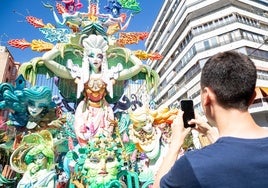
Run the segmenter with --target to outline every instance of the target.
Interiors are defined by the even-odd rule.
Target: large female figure
[[[84,92],[84,100],[80,102],[76,110],[75,115],[75,119],[74,126],[78,141],[81,145],[85,145],[89,139],[97,135],[101,134],[107,136],[111,136],[113,130],[113,126],[111,123],[114,119],[113,111],[105,99],[105,97],[108,93],[110,88],[112,88],[113,81],[109,76],[106,57],[106,50],[108,49],[108,45],[102,36],[90,35],[89,37],[83,40],[84,52],[83,57],[81,78],[78,84],[78,88],[82,92]]]
[[[74,128],[80,145],[85,145],[89,139],[96,135],[102,134],[108,136],[112,134],[113,130],[111,123],[114,119],[112,108],[109,105],[117,102],[123,94],[124,90],[124,84],[125,80],[131,79],[135,80],[140,79],[146,80],[149,88],[156,87],[158,82],[159,77],[156,72],[152,70],[149,66],[143,64],[141,60],[136,57],[129,49],[116,46],[105,34],[103,28],[97,24],[93,24],[86,27],[80,34],[71,39],[72,43],[58,44],[52,49],[39,58],[34,58],[31,62],[22,64],[19,70],[27,80],[34,84],[38,73],[44,74],[45,72],[52,76],[57,76],[59,79],[59,89],[63,97],[69,101],[78,102],[75,114],[75,119]]]

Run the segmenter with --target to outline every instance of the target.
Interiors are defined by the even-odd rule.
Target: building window
[[[204,41],[205,50],[208,50],[210,48],[209,41],[207,40]]]
[[[217,39],[214,37],[210,39],[211,47],[216,47],[217,45]]]
[[[198,52],[200,52],[204,50],[204,45],[202,41],[200,42],[199,42],[195,44],[196,50]]]

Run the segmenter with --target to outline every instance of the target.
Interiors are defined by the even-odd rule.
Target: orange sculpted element
[[[98,20],[97,19],[97,15],[96,17],[98,7],[97,6],[96,4],[92,3],[91,3],[89,7],[89,11],[88,16],[89,20],[94,21]]]
[[[117,44],[120,46],[125,46],[127,44],[136,44],[140,41],[138,40],[145,40],[148,36],[148,32],[131,32],[125,33],[127,32],[123,32],[119,34],[119,39],[117,40]]]
[[[13,40],[9,40],[8,43],[10,46],[17,48],[23,49],[27,48],[31,46],[31,43],[28,42],[24,39],[11,39]]]
[[[36,28],[43,28],[45,25],[42,20],[43,19],[39,19],[35,17],[31,16],[27,16],[26,18],[27,22],[34,26]]]
[[[27,42],[25,39],[13,39],[8,41],[8,44],[13,47],[23,49],[30,47],[31,47],[32,50],[42,52],[50,50],[53,48],[53,44],[40,40],[33,40],[32,43]]]
[[[138,36],[140,40],[146,40],[144,39],[148,38],[149,33],[147,32],[136,32],[136,33]]]
[[[160,54],[156,52],[152,53],[150,53],[149,56],[150,59],[153,60],[159,60],[163,58],[164,57]]]

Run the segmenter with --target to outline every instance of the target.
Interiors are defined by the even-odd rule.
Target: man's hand
[[[177,146],[182,144],[180,143],[183,143],[185,138],[189,133],[191,130],[191,128],[190,127],[186,128],[184,128],[183,118],[182,117],[184,112],[180,110],[179,111],[176,117],[171,125],[172,133],[170,147],[177,150],[178,151],[181,149]],[[177,147],[178,148],[173,148],[173,147]]]
[[[211,143],[214,143],[219,137],[219,133],[217,128],[215,127],[213,127],[206,122],[198,113],[195,113],[196,118],[189,121],[189,124],[194,124],[196,125],[194,129],[198,131],[200,133],[204,135],[208,138]]]

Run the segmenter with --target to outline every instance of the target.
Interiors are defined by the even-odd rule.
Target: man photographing
[[[182,117],[183,112],[179,114],[172,124],[172,136],[168,151],[166,156],[156,175],[154,186],[163,188],[172,187],[209,187],[213,188],[224,187],[232,187],[236,188],[245,187],[257,187],[259,188],[268,186],[268,130],[257,125],[248,111],[248,107],[254,98],[254,94],[257,76],[256,68],[253,62],[245,55],[232,51],[228,51],[214,55],[207,61],[202,70],[201,77],[201,102],[204,113],[209,123],[216,126],[219,132],[219,137],[216,142],[201,149],[187,152],[177,160],[178,154],[186,136],[190,132],[191,128],[184,128]],[[188,123],[196,123],[195,130],[205,130],[201,128],[208,125],[194,119]],[[207,129],[207,135],[214,134],[208,126]]]

